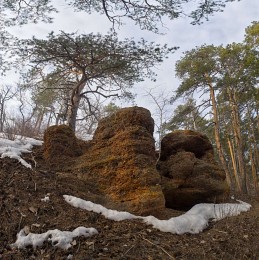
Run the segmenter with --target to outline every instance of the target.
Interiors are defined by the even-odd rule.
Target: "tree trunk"
[[[76,127],[76,120],[80,102],[81,98],[81,94],[84,88],[86,83],[86,79],[84,78],[82,78],[74,88],[71,95],[71,103],[68,109],[67,123],[75,133]]]
[[[196,132],[197,130],[196,121],[195,116],[195,112],[193,111],[190,113],[192,114],[193,124],[193,128]]]
[[[242,178],[242,189],[245,194],[249,193],[248,192],[247,185],[247,177],[245,167],[244,159],[243,140],[241,133],[240,121],[240,117],[237,105],[237,102],[235,92],[233,89],[228,88],[228,94],[230,103],[230,107],[232,112],[233,121],[232,121],[234,136],[236,144],[237,152],[238,163],[240,174]]]
[[[250,147],[253,147],[254,153],[254,160],[256,168],[256,170],[259,169],[259,156],[257,144],[258,143],[257,138],[256,127],[256,123],[254,124],[251,118],[251,115],[253,115],[253,113],[251,109],[248,109],[247,117],[249,118],[249,126],[248,126],[250,131],[251,139]],[[259,117],[257,114],[255,121],[256,119],[258,122]]]
[[[235,179],[237,188],[239,192],[240,190],[240,193],[242,189],[241,187],[240,180],[238,174],[236,161],[233,151],[232,145],[230,140],[228,136],[227,141],[228,139],[228,144],[230,152],[231,158],[233,169]]]
[[[255,193],[258,194],[259,194],[258,184],[258,180],[257,173],[259,157],[258,152],[256,135],[255,130],[256,126],[255,126],[251,117],[253,115],[252,108],[251,110],[248,104],[247,109],[247,118],[249,119],[248,123],[249,143],[249,154],[251,166],[251,171],[254,184]]]
[[[37,137],[40,132],[40,129],[44,118],[45,110],[44,108],[43,110],[38,112],[38,114],[34,129],[34,133]]]
[[[0,106],[0,132],[3,132],[4,129],[5,115],[4,103],[1,103]]]
[[[253,156],[252,150],[250,146],[249,152],[251,165],[251,168],[252,174],[254,185],[255,193],[257,194],[259,193],[258,186],[258,181],[257,174],[256,170],[255,163]]]
[[[49,128],[51,122],[54,114],[54,112],[52,108],[49,113],[48,119],[47,122],[47,128]]]
[[[222,167],[225,172],[228,185],[230,186],[231,184],[230,174],[224,158],[224,155],[220,140],[219,120],[219,119],[216,100],[215,96],[215,92],[209,77],[208,75],[205,75],[207,79],[209,88],[210,90],[210,97],[212,104],[213,115],[214,125],[214,131],[216,146],[219,157],[221,164]]]

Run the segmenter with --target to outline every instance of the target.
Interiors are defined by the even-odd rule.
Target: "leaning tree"
[[[97,95],[104,98],[117,97],[129,94],[129,89],[134,83],[139,82],[146,78],[155,79],[154,69],[156,65],[162,62],[166,56],[177,48],[170,48],[153,43],[149,43],[142,39],[139,43],[129,39],[120,41],[113,32],[104,36],[91,34],[78,35],[74,33],[70,34],[62,32],[57,35],[50,33],[47,39],[35,39],[23,40],[20,42],[16,52],[31,67],[24,76],[26,80],[26,85],[34,88],[38,86],[42,88],[42,92],[46,89],[54,88],[60,91],[69,91],[70,95],[70,100],[68,106],[67,120],[70,127],[75,130],[77,114],[80,102],[83,97],[86,101],[91,112],[91,103],[92,97]]]

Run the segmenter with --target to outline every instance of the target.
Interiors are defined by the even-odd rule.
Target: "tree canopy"
[[[51,5],[51,0],[2,0],[0,4],[0,21],[1,19],[0,29],[3,30],[6,26],[21,25],[29,23],[29,22],[36,23],[40,21],[47,22],[51,22],[52,20],[49,14],[57,10]]]
[[[181,17],[189,17],[192,24],[198,24],[205,20],[208,20],[209,16],[216,12],[222,12],[227,2],[239,1],[237,0],[162,0],[129,0],[77,0],[66,0],[62,2],[63,7],[65,5],[75,12],[98,13],[107,17],[114,29],[128,20],[132,20],[138,26],[142,29],[154,32],[159,34],[161,26],[168,24],[168,20],[172,20]],[[8,26],[23,25],[29,23],[47,22],[48,23],[53,21],[53,14],[60,11],[60,1],[54,0],[2,0],[0,3],[0,73],[3,74],[12,67],[10,60],[6,59],[11,45],[12,46],[18,45],[15,38],[8,30]]]
[[[222,11],[227,2],[232,2],[237,0],[172,0],[155,0],[151,1],[147,0],[93,0],[65,0],[66,4],[72,7],[74,11],[84,11],[88,13],[96,12],[104,15],[114,24],[121,24],[123,19],[125,17],[134,21],[140,28],[158,32],[159,30],[157,26],[159,23],[162,24],[165,17],[166,17],[172,20],[181,16],[187,16],[191,18],[193,23],[199,23],[204,19],[208,19],[209,16],[216,12]],[[54,6],[58,3],[54,0],[2,0],[0,4],[0,14],[1,20],[4,19],[2,26],[7,26],[41,21],[48,22],[52,21],[50,14],[57,11]]]
[[[23,61],[31,66],[25,77],[28,85],[34,88],[38,85],[42,90],[52,88],[58,89],[61,91],[69,91],[70,99],[70,109],[75,109],[71,116],[71,127],[75,130],[75,120],[80,99],[83,98],[87,101],[91,112],[91,101],[92,97],[98,95],[105,98],[110,97],[116,97],[129,94],[127,89],[133,86],[134,83],[149,78],[155,81],[155,76],[154,69],[156,65],[162,62],[165,57],[177,48],[170,48],[153,43],[149,43],[142,39],[137,43],[130,39],[119,41],[115,33],[111,33],[104,36],[100,34],[87,34],[79,35],[62,32],[57,35],[51,32],[46,40],[34,38],[27,40],[21,40],[16,52]]]

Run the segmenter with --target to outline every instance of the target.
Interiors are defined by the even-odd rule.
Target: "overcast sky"
[[[159,35],[146,31],[142,31],[136,26],[127,20],[123,20],[128,23],[116,30],[120,39],[129,38],[133,37],[137,40],[142,37],[149,41],[153,41],[171,46],[179,46],[180,48],[176,53],[170,56],[162,65],[157,68],[158,77],[155,83],[148,81],[136,85],[134,89],[137,94],[136,104],[147,108],[154,112],[154,105],[146,95],[147,89],[154,89],[152,93],[158,93],[165,90],[169,97],[180,83],[175,77],[174,68],[175,62],[181,57],[183,52],[204,44],[224,45],[234,42],[242,42],[244,37],[245,29],[251,22],[259,19],[259,0],[241,0],[240,2],[228,3],[223,13],[217,13],[211,17],[209,21],[197,26],[190,25],[190,20],[180,18],[166,23],[166,28],[162,28],[163,35]],[[111,25],[105,16],[101,16],[97,14],[89,15],[86,13],[73,13],[68,7],[57,5],[61,2],[56,0],[57,6],[61,13],[55,15],[55,19],[53,24],[44,24],[30,25],[19,28],[12,29],[13,33],[20,37],[27,38],[33,35],[37,37],[45,37],[51,31],[57,31],[62,30],[67,32],[92,33],[107,33]],[[9,77],[8,82],[11,83],[13,79]],[[130,105],[121,103],[120,106],[125,106]]]

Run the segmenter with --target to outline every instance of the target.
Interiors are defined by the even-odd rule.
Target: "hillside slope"
[[[88,187],[82,182],[73,177],[73,173],[68,175],[53,171],[44,165],[44,161],[39,159],[40,148],[36,148],[32,154],[26,155],[26,161],[33,163],[37,160],[37,168],[33,171],[23,166],[15,159],[5,158],[0,160],[0,259],[39,259],[259,259],[259,251],[258,237],[259,231],[259,199],[236,196],[253,205],[251,210],[236,217],[227,218],[215,223],[210,223],[209,227],[202,233],[195,235],[186,234],[182,236],[161,232],[146,225],[139,220],[130,220],[118,222],[108,220],[98,214],[72,207],[64,201],[63,195],[68,194],[89,200],[94,199],[95,194],[90,192],[94,187]],[[15,242],[17,233],[26,225],[32,233],[43,233],[50,229],[73,230],[79,226],[92,227],[96,228],[99,233],[91,238],[80,237],[75,239],[72,247],[65,251],[54,247],[49,243],[45,242],[42,248],[33,249],[29,248],[19,250],[10,248],[10,244]],[[161,215],[162,219],[183,214],[178,211],[169,210]],[[45,202],[41,200],[48,194],[51,200]]]

